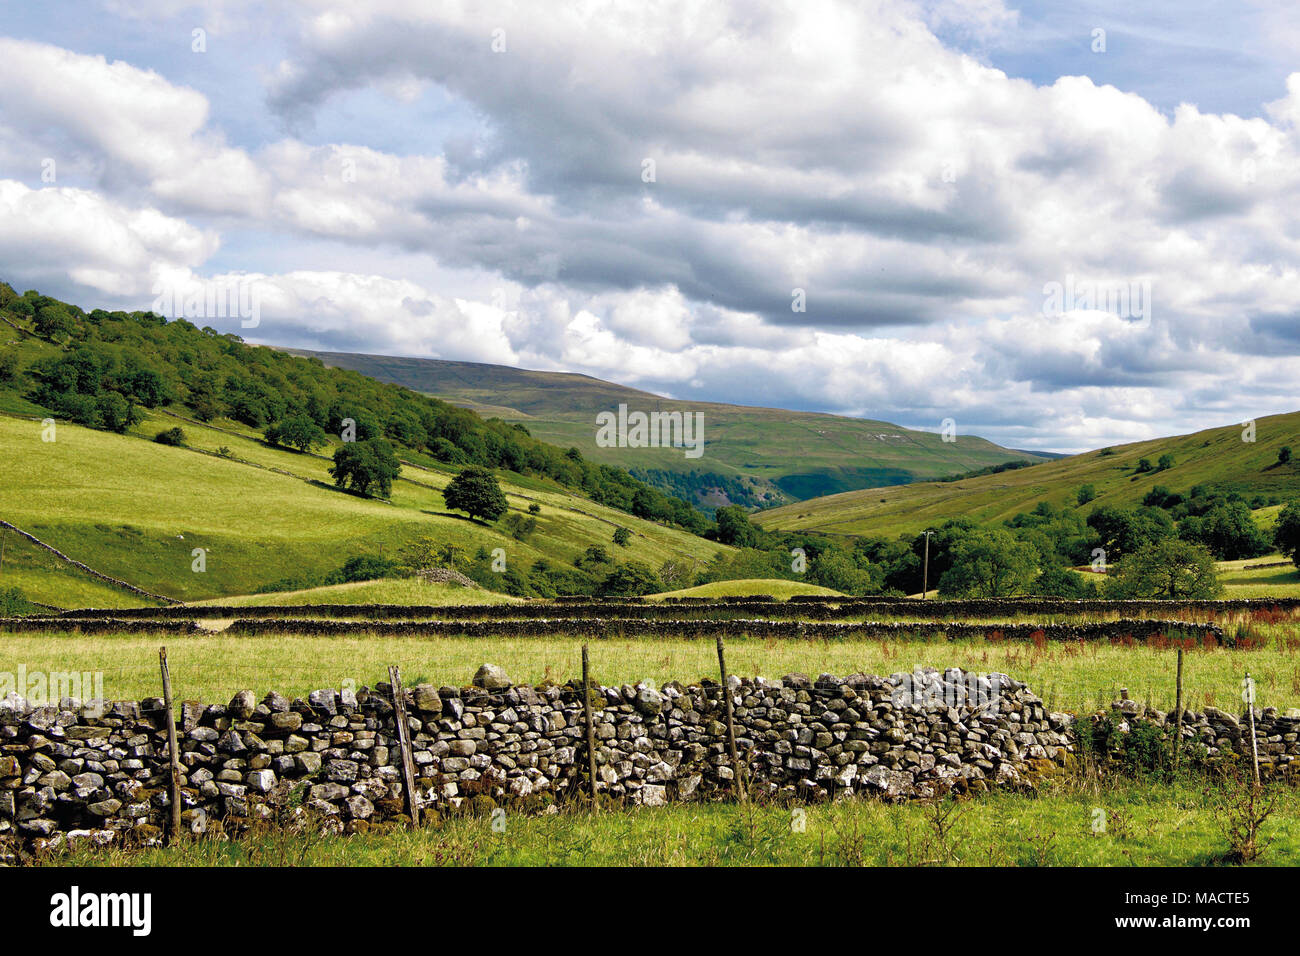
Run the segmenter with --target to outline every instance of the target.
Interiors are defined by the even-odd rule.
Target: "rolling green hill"
[[[681,530],[646,521],[542,483],[501,482],[512,512],[526,514],[530,503],[540,505],[537,530],[524,541],[516,540],[499,524],[489,526],[446,511],[440,492],[455,471],[405,467],[388,501],[359,497],[333,488],[325,459],[269,447],[251,435],[183,421],[190,447],[176,449],[147,439],[177,419],[155,411],[124,435],[59,423],[54,442],[43,442],[41,422],[0,416],[0,516],[93,569],[170,598],[190,600],[249,593],[278,581],[327,573],[355,554],[394,556],[405,546],[426,536],[473,553],[479,548],[504,548],[508,566],[527,568],[540,559],[566,564],[594,544],[655,567],[668,560],[701,565],[726,547]],[[129,606],[148,602],[87,577],[10,533],[0,574],[0,587],[19,586],[32,601],[61,606]],[[626,550],[610,545],[615,526],[628,526],[634,537]],[[192,571],[195,548],[205,549],[205,571]]]
[[[450,562],[492,589],[528,595],[594,587],[618,564],[639,561],[653,570],[670,561],[685,571],[731,549],[698,536],[711,526],[705,515],[616,469],[542,442],[520,429],[395,385],[243,342],[238,337],[148,313],[90,311],[32,292],[20,295],[0,281],[0,518],[58,550],[71,562],[9,530],[0,535],[0,589],[19,588],[29,601],[58,606],[131,607],[150,598],[94,576],[93,571],[168,599],[193,600],[355,579],[341,576],[341,564],[359,556],[392,563],[415,543],[430,542],[419,561]],[[350,429],[361,451],[400,459],[401,475],[381,498],[341,491],[330,474],[331,458]],[[495,471],[510,510],[492,525],[448,511],[441,490],[469,464]],[[293,424],[315,453],[290,450],[264,440],[265,432]],[[184,448],[151,441],[160,431],[184,430]],[[610,540],[619,526],[632,532],[626,548]],[[495,549],[502,549],[506,569],[487,566]]]
[[[774,579],[735,579],[696,586],[648,596],[649,600],[661,600],[667,598],[709,598],[764,595],[783,600],[795,595],[811,595],[823,597],[844,597],[841,593],[831,589],[803,582]]]
[[[1067,457],[1026,468],[951,482],[933,482],[858,490],[767,510],[754,516],[754,521],[767,529],[885,537],[937,527],[949,518],[965,516],[981,523],[997,523],[1033,509],[1040,500],[1059,506],[1076,504],[1079,488],[1091,484],[1097,497],[1083,506],[1086,512],[1105,505],[1135,506],[1157,485],[1183,493],[1198,485],[1212,485],[1249,496],[1300,498],[1300,463],[1278,464],[1278,452],[1283,446],[1300,447],[1300,416],[1300,412],[1258,418],[1254,443],[1245,441],[1240,423],[1190,434],[1129,444]],[[1173,466],[1166,470],[1137,473],[1138,462],[1144,458],[1154,465],[1166,454],[1173,457]]]
[[[533,436],[562,447],[577,447],[587,459],[625,468],[662,489],[681,495],[692,495],[694,504],[710,507],[730,503],[763,506],[847,490],[937,478],[1019,459],[1041,461],[1041,456],[1013,451],[970,435],[948,444],[938,434],[908,429],[884,422],[816,413],[714,403],[679,401],[578,374],[532,371],[488,364],[289,349],[292,354],[317,358],[328,366],[350,369],[525,426]],[[627,403],[629,410],[703,412],[705,443],[703,458],[687,459],[681,450],[656,448],[600,448],[596,443],[596,414]]]

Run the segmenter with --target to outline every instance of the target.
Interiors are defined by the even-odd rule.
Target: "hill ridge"
[[[478,362],[285,348],[288,353],[346,368],[525,426],[533,434],[552,444],[577,447],[588,459],[624,467],[643,480],[706,509],[731,502],[754,508],[811,497],[822,493],[936,478],[1015,460],[1035,462],[1051,458],[1033,452],[1008,449],[973,435],[955,445],[936,432],[910,428],[882,420],[768,406],[673,398],[580,373],[536,370]],[[622,403],[641,411],[690,410],[705,414],[705,459],[687,461],[678,451],[666,449],[610,449],[596,443],[596,414]]]
[[[803,531],[852,536],[919,532],[951,518],[968,517],[980,523],[995,523],[1032,509],[1040,502],[1091,510],[1105,505],[1136,506],[1156,487],[1163,486],[1184,494],[1197,486],[1212,486],[1263,497],[1294,496],[1300,493],[1300,465],[1278,463],[1282,446],[1300,446],[1300,415],[1299,411],[1255,418],[1255,441],[1242,441],[1242,423],[1213,426],[1184,434],[1136,441],[1072,455],[1024,468],[946,482],[918,482],[903,486],[881,486],[842,492],[758,512],[752,520],[770,530]],[[1080,502],[1082,488],[1092,485],[1092,497]],[[1158,460],[1167,454],[1173,463],[1161,470]],[[1144,458],[1150,470],[1138,470]]]

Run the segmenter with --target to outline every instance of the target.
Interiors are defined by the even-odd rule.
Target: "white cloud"
[[[109,189],[141,184],[155,196],[183,209],[255,215],[266,199],[266,178],[246,154],[226,146],[223,137],[207,128],[209,103],[201,93],[172,84],[157,73],[103,57],[77,54],[51,45],[0,37],[0,129],[12,145],[6,152],[12,163],[20,142],[24,146],[32,176],[40,169],[40,159],[50,156],[73,173],[93,174]]]
[[[217,250],[218,237],[152,209],[127,207],[88,190],[52,187],[36,190],[12,180],[0,180],[0,262],[7,280],[25,287],[47,288],[67,278],[85,290],[115,299],[150,296],[155,277],[166,268],[198,266]]]
[[[31,223],[35,203],[48,203],[43,272],[118,296],[146,287],[162,269],[198,276],[223,237],[220,272],[242,265],[267,283],[267,341],[563,368],[690,396],[835,409],[935,426],[941,412],[1000,436],[1069,448],[1198,427],[1206,415],[1252,415],[1285,409],[1300,344],[1300,73],[1258,119],[1206,113],[1189,104],[1164,113],[1142,97],[1079,75],[1036,86],[944,45],[935,33],[985,40],[1016,28],[1016,13],[999,0],[739,2],[430,4],[404,0],[304,0],[266,23],[290,51],[269,73],[272,108],[304,127],[352,90],[380,90],[393,106],[363,129],[408,125],[432,89],[475,118],[472,128],[430,129],[427,149],[369,143],[286,137],[232,145],[213,121],[208,96],[144,67],[23,40],[0,40],[0,174],[33,184],[43,156],[59,157],[60,188],[0,193]],[[1085,280],[1150,280],[1155,318],[1147,329],[1103,313],[1042,314],[1043,285],[1073,275]],[[31,275],[38,256],[8,239],[3,266]],[[276,247],[277,271],[240,248]],[[57,210],[90,206],[74,231]],[[223,2],[210,9],[239,20],[248,10]],[[807,312],[791,311],[793,288],[806,290]],[[655,160],[655,183],[641,181],[644,159]],[[506,52],[491,50],[496,28],[505,31]]]

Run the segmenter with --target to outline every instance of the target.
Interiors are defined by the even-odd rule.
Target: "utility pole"
[[[929,544],[930,536],[935,532],[928,530],[924,532],[925,538],[925,549],[922,599],[928,599],[928,574]]]

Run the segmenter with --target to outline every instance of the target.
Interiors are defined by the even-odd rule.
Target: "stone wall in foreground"
[[[1069,763],[1074,753],[1071,716],[1048,712],[1026,685],[1003,675],[951,671],[871,676],[731,680],[737,736],[751,792],[806,800],[851,793],[895,799],[1026,784]],[[193,833],[236,829],[259,820],[283,822],[304,807],[351,830],[402,816],[404,791],[390,687],[380,684],[373,690],[312,692],[305,700],[241,692],[227,705],[177,704],[184,825]],[[0,843],[37,845],[72,834],[107,842],[123,837],[135,843],[157,840],[169,816],[167,741],[161,700],[118,702],[100,708],[65,698],[58,706],[33,707],[13,695],[0,702]],[[585,734],[580,686],[513,687],[497,669],[484,665],[471,688],[417,686],[406,691],[418,792],[428,811],[544,810],[549,804],[579,799],[587,787]],[[718,796],[734,788],[720,685],[600,687],[593,691],[599,787],[612,799],[649,806]],[[1300,759],[1295,733],[1300,719],[1263,712],[1261,737],[1277,764]],[[1217,713],[1189,716],[1188,734],[1204,734],[1213,746],[1249,750],[1249,740],[1225,727]]]

